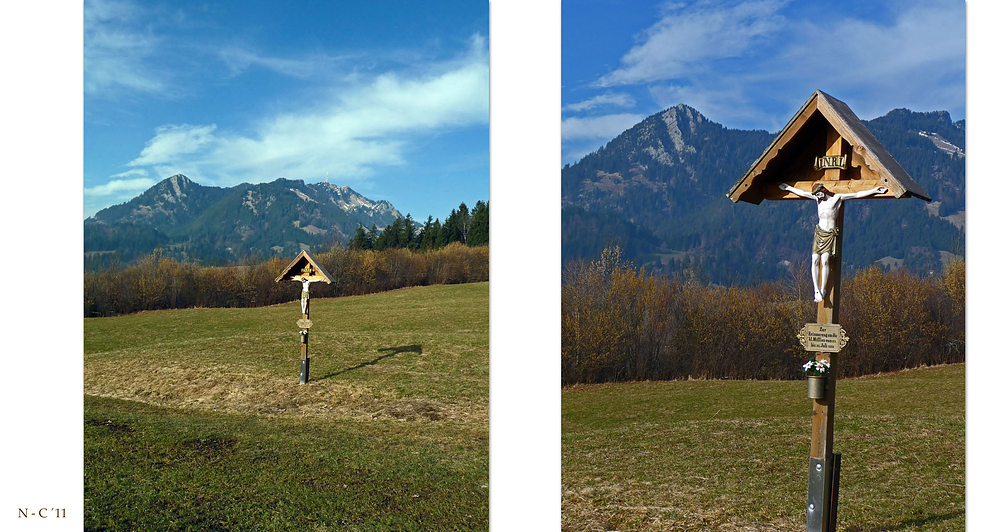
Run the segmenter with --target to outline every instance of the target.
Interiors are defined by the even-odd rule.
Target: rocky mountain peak
[[[592,153],[561,169],[563,261],[597,259],[606,243],[618,241],[629,260],[661,273],[674,273],[695,266],[708,281],[722,283],[778,278],[788,273],[783,261],[796,265],[809,247],[792,239],[807,239],[816,217],[804,202],[751,208],[733,205],[724,195],[775,137],[766,131],[727,128],[708,119],[688,105],[677,105],[647,117]],[[899,109],[864,123],[873,134],[936,202],[932,208],[911,200],[873,202],[858,207],[859,214],[849,221],[850,255],[845,252],[846,268],[864,268],[887,254],[900,258],[911,271],[940,271],[939,253],[962,254],[964,241],[960,219],[964,214],[964,178],[965,140],[964,121],[953,123],[949,113],[941,111],[927,113]],[[790,230],[777,236],[771,227],[802,228],[803,234]],[[888,227],[894,228],[893,237],[886,237]]]
[[[177,174],[163,180],[155,186],[158,193],[158,197],[163,201],[170,203],[178,203],[187,196],[186,191],[192,186],[192,181],[182,174]]]
[[[372,201],[347,187],[324,182],[307,185],[303,180],[277,179],[269,183],[243,184],[228,188],[202,186],[180,173],[163,180],[128,202],[103,209],[86,221],[84,231],[85,251],[130,250],[125,255],[149,252],[153,246],[169,246],[173,257],[186,260],[194,259],[226,262],[243,255],[257,253],[267,257],[278,249],[298,249],[303,246],[320,246],[347,241],[359,226],[386,226],[401,215],[388,201]]]

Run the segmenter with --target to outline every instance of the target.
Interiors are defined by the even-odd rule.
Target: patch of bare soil
[[[296,376],[278,378],[272,375],[250,373],[238,367],[224,365],[194,368],[177,365],[151,367],[137,361],[130,363],[101,364],[88,362],[85,366],[84,394],[137,401],[160,406],[198,409],[250,415],[310,417],[334,420],[396,420],[414,422],[454,421],[464,423],[482,423],[488,418],[488,410],[485,406],[450,404],[427,399],[395,397],[390,391],[370,389],[339,382],[334,378],[315,380],[300,386]]]

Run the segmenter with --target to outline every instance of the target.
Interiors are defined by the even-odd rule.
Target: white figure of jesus
[[[854,193],[834,194],[829,191],[820,183],[816,183],[811,194],[781,182],[778,188],[792,193],[803,198],[816,200],[818,209],[818,223],[816,228],[812,250],[812,261],[811,268],[814,287],[814,302],[822,302],[826,295],[826,285],[829,274],[829,257],[835,255],[835,244],[839,229],[836,225],[836,219],[843,200],[861,198],[883,193],[889,191],[886,187],[880,186],[870,190]]]
[[[297,279],[302,283],[301,301],[301,305],[302,313],[305,315],[309,296],[309,292],[308,287],[310,283],[316,281],[311,281],[301,277]]]

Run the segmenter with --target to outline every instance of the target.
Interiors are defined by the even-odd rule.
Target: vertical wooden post
[[[813,400],[807,512],[807,532],[833,532],[835,528],[834,516],[837,502],[833,497],[838,491],[834,485],[833,437],[837,371],[837,357],[835,353],[821,353],[816,353],[816,360],[829,360],[830,366],[824,398]],[[839,315],[841,288],[841,260],[843,247],[844,205],[840,205],[836,221],[837,235],[835,241],[835,251],[829,260],[830,273],[827,282],[827,294],[823,301],[817,304],[817,324],[839,324]],[[838,133],[831,126],[828,131],[828,144],[827,155],[847,155],[846,144]],[[827,169],[823,180],[833,180],[840,179],[840,169]]]
[[[300,363],[300,380],[299,384],[303,384],[307,383],[309,375],[308,341],[309,328],[301,328],[300,333],[302,341]],[[307,322],[309,318],[309,305],[310,303],[307,291],[304,296],[305,300],[305,304],[304,311],[302,315],[302,320]]]

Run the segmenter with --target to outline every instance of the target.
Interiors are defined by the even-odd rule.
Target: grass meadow
[[[805,523],[811,408],[804,381],[719,381],[697,380],[572,386],[562,391],[562,528],[566,531],[802,531]],[[954,364],[838,381],[833,452],[843,453],[837,530],[851,532],[900,531],[960,531],[965,529],[965,364]]]
[[[300,342],[295,321],[302,316],[298,302],[259,308],[162,310],[110,318],[86,319],[84,326],[85,529],[96,530],[329,531],[487,530],[488,526],[488,282],[411,288],[363,296],[312,300],[311,304],[310,383],[298,385]]]

